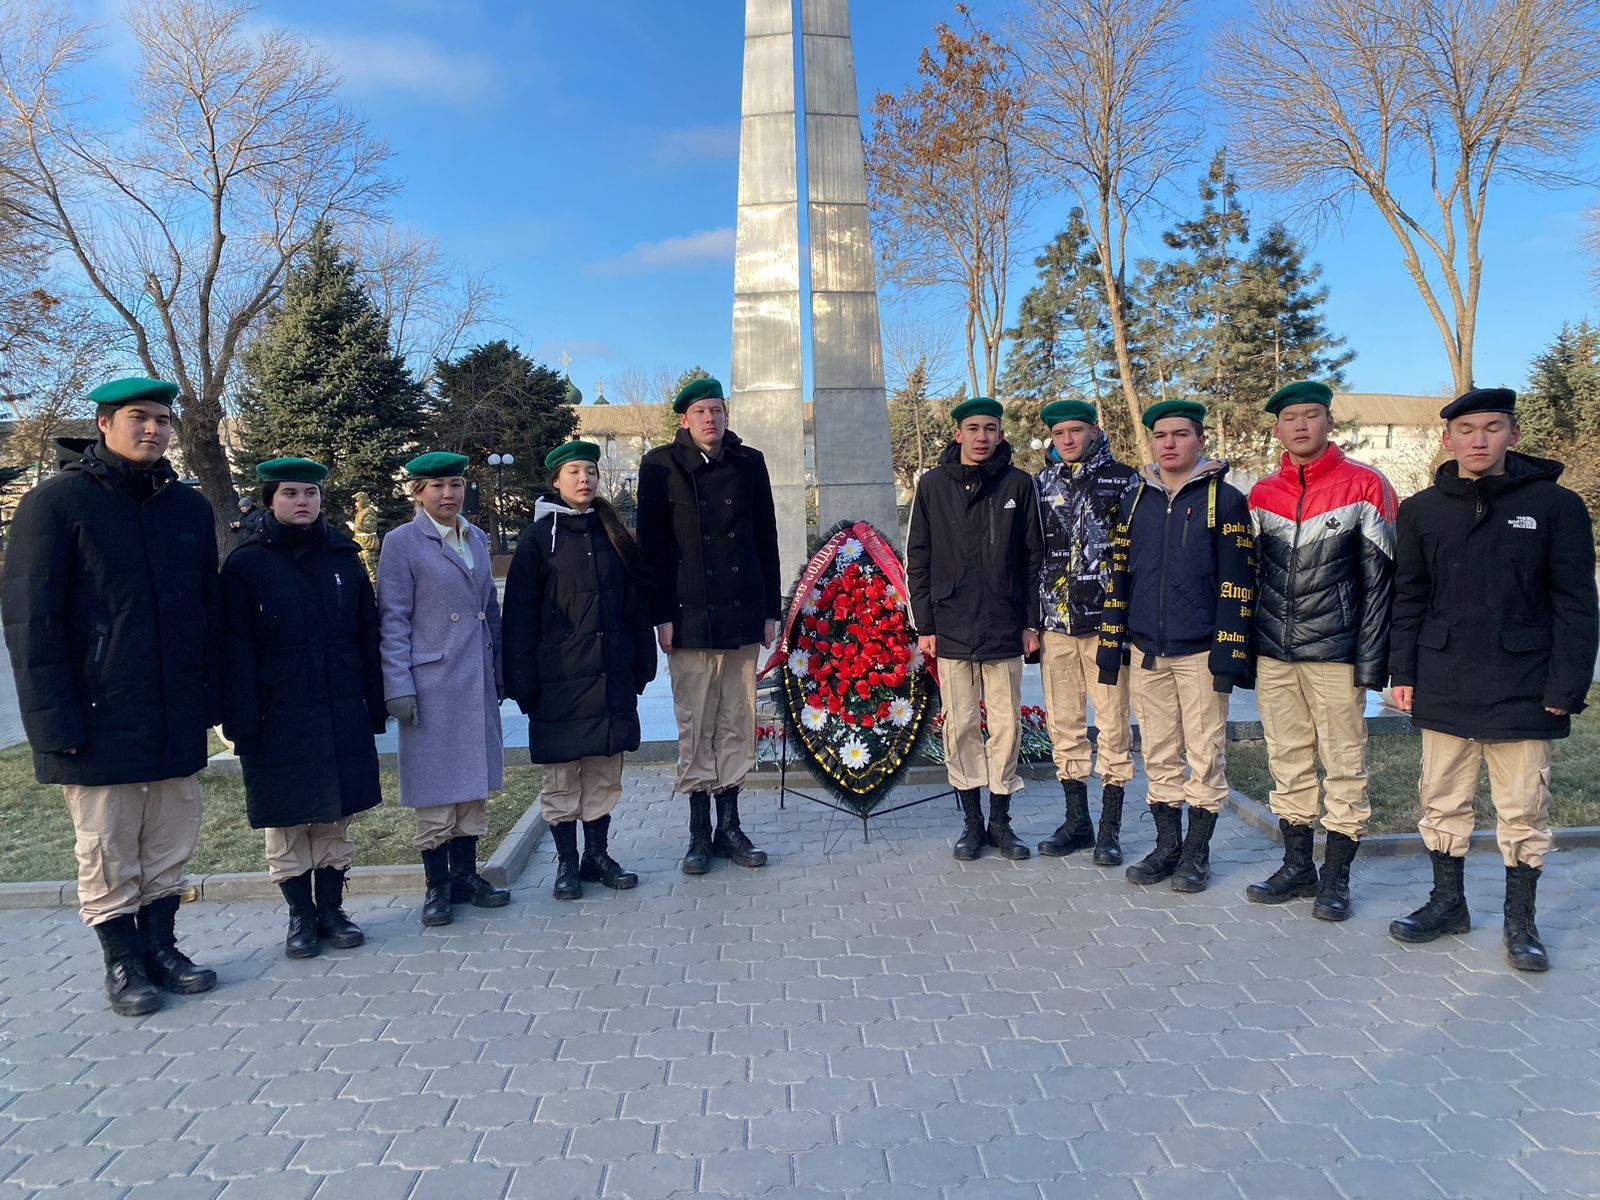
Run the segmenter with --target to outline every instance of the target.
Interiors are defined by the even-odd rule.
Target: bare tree
[[[1017,37],[1029,106],[1028,136],[1068,190],[1076,194],[1096,254],[1121,389],[1140,446],[1148,451],[1129,340],[1127,240],[1143,206],[1170,176],[1188,163],[1200,136],[1186,63],[1189,55],[1188,0],[1030,0],[1023,33]]]
[[[336,76],[304,39],[282,30],[254,31],[248,6],[238,0],[141,0],[126,17],[139,53],[123,131],[93,130],[75,104],[73,70],[95,52],[86,28],[74,25],[64,10],[17,0],[0,0],[0,110],[24,153],[18,178],[33,229],[74,261],[90,287],[128,329],[143,370],[178,384],[179,444],[184,462],[221,515],[233,506],[234,490],[220,435],[227,379],[246,332],[279,296],[288,265],[320,219],[338,226],[370,219],[393,189],[380,170],[389,152],[338,100]]]
[[[1600,13],[1593,0],[1258,0],[1251,15],[1224,28],[1218,37],[1216,91],[1230,112],[1235,155],[1255,183],[1296,196],[1303,214],[1316,220],[1342,214],[1357,197],[1369,200],[1396,237],[1408,273],[1438,329],[1458,392],[1470,389],[1483,261],[1480,243],[1492,182],[1504,177],[1544,188],[1584,182],[1575,162],[1600,122]]]
[[[91,426],[93,413],[86,394],[102,378],[126,339],[123,325],[107,322],[98,308],[78,299],[52,299],[45,325],[39,327],[27,353],[11,356],[6,377],[0,384],[0,398],[10,404],[14,418],[0,456],[9,465],[29,469],[29,483],[37,482],[51,462],[54,440],[73,432],[75,426]]]
[[[470,334],[498,321],[494,310],[502,295],[484,274],[465,271],[443,255],[439,238],[422,235],[384,220],[362,224],[341,239],[343,249],[355,262],[358,281],[388,320],[391,340],[421,385],[430,386],[438,362],[452,358]]]
[[[1006,320],[1007,285],[1028,212],[1038,197],[1028,142],[1021,136],[1025,111],[1005,46],[975,25],[963,4],[956,11],[967,19],[965,37],[943,22],[935,28],[937,49],[924,47],[917,69],[922,82],[897,96],[880,92],[871,105],[876,121],[867,149],[867,182],[881,258],[888,280],[907,288],[953,288],[962,299],[968,383],[973,395],[995,393]]]

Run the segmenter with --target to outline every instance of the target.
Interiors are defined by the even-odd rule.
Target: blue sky
[[[503,293],[504,335],[547,362],[570,353],[574,379],[592,399],[596,378],[614,379],[628,367],[680,369],[697,362],[723,377],[728,368],[743,0],[539,0],[523,4],[500,0],[264,0],[258,18],[302,33],[325,47],[344,77],[347,98],[393,146],[392,171],[404,185],[392,208],[397,220],[441,238],[446,252],[473,270],[486,270]],[[1595,305],[1588,274],[1595,261],[1580,248],[1584,210],[1600,200],[1593,188],[1538,194],[1507,184],[1491,200],[1477,362],[1479,383],[1521,385],[1529,360],[1566,320],[1582,319]],[[1369,210],[1358,206],[1348,224],[1318,232],[1311,251],[1331,290],[1327,321],[1359,354],[1346,375],[1353,391],[1448,391],[1449,375],[1437,334],[1403,268],[1392,236]],[[855,0],[852,13],[859,89],[865,106],[874,92],[906,87],[934,24],[952,13],[945,0]],[[1036,211],[1031,236],[1041,246],[1060,226],[1067,202],[1050,202]],[[1272,196],[1247,195],[1258,227],[1277,215]],[[1167,216],[1157,213],[1134,245],[1154,249]],[[1013,287],[1012,307],[1031,281],[1030,252]],[[973,0],[981,20],[996,16],[1003,4]],[[1236,4],[1200,4],[1206,20]],[[1193,180],[1185,178],[1178,199],[1192,195]]]

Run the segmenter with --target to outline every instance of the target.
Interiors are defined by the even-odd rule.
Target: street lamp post
[[[505,525],[503,479],[503,471],[515,464],[515,456],[511,453],[490,452],[487,459],[488,465],[495,471],[496,512],[499,552],[502,556],[508,553]]]

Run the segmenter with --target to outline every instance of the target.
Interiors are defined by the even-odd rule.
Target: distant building
[[[1429,485],[1440,453],[1443,424],[1438,415],[1440,408],[1449,401],[1446,397],[1380,393],[1335,393],[1333,409],[1340,445],[1353,457],[1383,471],[1402,498]]]

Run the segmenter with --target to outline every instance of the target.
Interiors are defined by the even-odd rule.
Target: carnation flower
[[[904,698],[897,698],[890,702],[888,719],[895,727],[902,728],[909,724],[913,714],[913,709],[910,701]]]
[[[809,673],[809,662],[810,656],[808,652],[802,649],[796,649],[789,656],[787,662],[789,671],[797,677],[805,678]]]
[[[808,706],[803,709],[801,716],[804,727],[814,732],[820,731],[826,724],[828,715],[825,709],[819,706]]]
[[[867,767],[872,759],[865,744],[853,737],[840,748],[840,758],[843,763],[852,770],[859,771]]]

